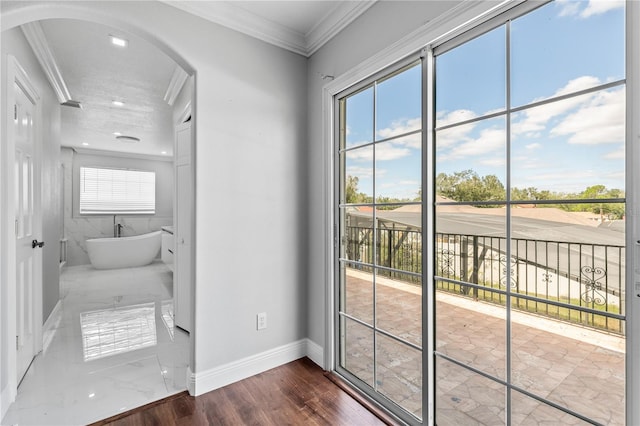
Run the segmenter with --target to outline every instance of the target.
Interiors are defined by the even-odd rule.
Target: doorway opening
[[[37,332],[42,333],[42,325],[43,321],[42,314],[42,301],[40,301],[39,306],[33,306],[30,312],[40,313],[40,318],[30,321],[25,321],[21,323],[19,319],[16,322],[15,318],[20,318],[6,309],[0,310],[2,317],[3,326],[1,338],[2,338],[2,346],[10,350],[12,346],[11,344],[13,333],[12,329],[22,327],[35,330],[36,334],[35,338],[37,342],[42,342],[42,336],[37,337]],[[21,374],[17,373],[16,367],[11,374],[11,365],[17,366],[19,363],[17,357],[3,357],[3,370],[1,375],[3,380],[2,387],[2,415],[5,412],[9,404],[15,397],[18,384]],[[179,371],[171,371],[157,359],[149,361],[152,363],[154,362],[159,365],[162,375],[160,376],[166,384],[173,374],[178,374],[182,376],[180,381],[184,384],[184,389],[186,389],[189,382],[187,375],[193,370],[188,366],[193,365],[193,344],[194,329],[191,330],[191,337],[187,337],[187,341],[181,351],[185,352],[183,355],[186,360],[184,368]],[[2,267],[3,279],[3,296],[6,294],[13,297],[7,298],[3,298],[9,305],[13,304],[7,299],[21,300],[23,294],[26,296],[30,293],[42,292],[42,284],[23,288],[26,290],[20,290],[24,287],[11,288],[4,288],[4,286],[9,286],[12,280],[4,280],[5,274],[13,273],[11,271],[17,269],[3,263]],[[6,202],[11,202],[8,195],[13,193],[13,188],[7,188],[12,190],[3,191],[3,206],[2,211],[3,233],[2,232],[3,248],[4,248],[8,238],[12,234],[7,230],[13,230],[13,221],[8,217],[14,215],[7,213],[13,211],[7,208]],[[166,323],[173,322],[172,314],[166,303],[159,303],[167,300],[161,300],[157,305],[156,310],[158,314],[155,321],[161,320],[167,330],[173,326],[173,324],[169,325]],[[178,55],[173,52],[167,50],[166,46],[151,35],[147,35],[150,42],[158,46],[167,53],[183,67],[187,69],[193,74],[195,73],[187,66],[185,61]],[[97,347],[88,345],[89,337],[93,331],[90,326],[91,322],[91,314],[85,317],[86,321],[82,321],[82,331],[86,332],[83,336],[83,344],[88,344],[82,347],[85,349],[89,347],[97,350]],[[103,16],[87,16],[86,14],[70,8],[68,15],[62,18],[79,18],[98,21],[105,20]],[[23,172],[17,176],[29,176],[34,173],[31,182],[38,182],[37,175],[33,170],[30,161],[24,161],[20,164],[25,166]],[[31,14],[27,12],[24,17],[24,23],[42,19],[47,17],[42,15],[41,11],[33,10]],[[1,156],[3,171],[6,170],[5,166],[13,167],[13,161],[9,161],[7,156]],[[147,274],[140,272],[134,281],[142,281],[154,279]],[[102,366],[106,368],[105,357],[93,357],[94,366],[102,362]],[[57,330],[57,335],[64,334],[61,330],[65,327],[60,328],[61,322],[52,323],[53,329]],[[188,97],[193,100],[195,92],[195,77],[191,77],[193,82]],[[117,316],[120,320],[131,315],[131,312],[123,311],[119,311]],[[27,274],[16,271],[18,277],[24,277],[26,282],[26,278],[31,278],[39,274]],[[72,276],[71,280],[78,279],[76,280],[91,281],[85,273],[84,278],[80,275]],[[98,392],[87,392],[87,398],[92,399],[98,399]],[[137,328],[129,321],[125,328],[130,332]],[[127,307],[135,307],[140,304],[132,298]],[[44,345],[50,345],[44,348],[51,349],[52,340],[45,340]],[[19,229],[24,229],[26,232],[28,222],[24,221],[25,226],[18,223]],[[47,241],[47,246],[53,246],[58,244],[58,241]],[[70,174],[73,174],[73,167],[61,169]],[[127,297],[125,294],[124,297],[118,301],[114,300],[114,305],[121,302],[124,303]],[[68,249],[64,257],[64,261],[69,262],[70,258]],[[74,198],[73,190],[64,195],[72,199]],[[13,260],[20,253],[13,248]],[[172,284],[169,282],[162,283],[171,290]],[[186,297],[191,301],[190,305],[193,306],[192,293]],[[163,272],[160,275],[165,278],[160,279],[166,281],[166,277],[171,277]],[[32,243],[35,239],[41,239],[41,237],[35,236],[28,242]],[[192,258],[188,264],[188,268],[193,268]],[[34,347],[39,348],[43,347],[42,343],[37,343]],[[174,210],[173,202],[170,202],[169,210]],[[193,216],[193,210],[191,207],[187,214]],[[188,141],[191,146],[194,142],[194,137]],[[28,198],[28,192],[20,191],[14,191],[17,193],[25,193]],[[108,279],[118,281],[117,277],[112,276]],[[28,205],[28,203],[18,203],[18,206]],[[195,127],[195,120],[191,120],[191,125]],[[171,171],[170,178],[173,183],[174,178]],[[162,265],[158,266],[154,263],[156,266],[156,273],[158,268],[162,269]],[[99,383],[99,374],[95,374],[96,379]],[[171,129],[171,139],[174,137],[173,129]],[[105,322],[114,322],[113,317]],[[195,116],[195,110],[188,113]],[[30,157],[27,155],[22,157],[27,160]],[[124,295],[114,295],[114,299]],[[30,262],[37,265],[39,261]],[[113,330],[112,336],[117,332],[117,330]],[[9,28],[4,28],[3,31],[9,31]],[[104,274],[109,275],[112,273],[108,271]],[[113,20],[107,19],[111,25]],[[16,344],[20,347],[20,339]],[[128,359],[128,363],[136,360]],[[131,370],[132,375],[135,374],[135,370]],[[68,263],[66,266],[68,268],[72,266]],[[50,335],[44,337],[52,339]],[[191,220],[190,223],[193,224],[195,220]],[[193,241],[188,242],[193,246]],[[104,352],[104,346],[100,350]],[[96,313],[95,309],[90,312]],[[25,232],[25,239],[28,234]],[[193,191],[193,186],[189,189]],[[147,337],[142,337],[143,341]],[[61,18],[60,15],[55,18]],[[28,179],[22,179],[28,182]],[[29,215],[23,215],[25,218]],[[12,252],[9,249],[7,253]],[[93,315],[94,320],[97,317]],[[83,351],[89,353],[92,351]],[[61,208],[59,211],[64,212]],[[9,378],[8,382],[4,381]],[[60,11],[55,12],[60,14]],[[38,244],[42,241],[37,241]],[[87,290],[86,288],[80,291]],[[188,315],[191,316],[191,311]],[[33,197],[37,199],[40,197]],[[126,227],[128,225],[122,224]],[[90,313],[88,311],[83,313]],[[171,298],[172,294],[168,297]],[[45,9],[45,15],[47,14]],[[157,273],[155,276],[157,279]],[[145,402],[151,402],[148,400]]]

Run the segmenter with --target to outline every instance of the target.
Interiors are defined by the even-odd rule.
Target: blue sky
[[[578,192],[591,185],[602,184],[610,188],[624,189],[624,85],[522,111],[511,115],[511,177],[513,187],[532,187],[562,192]],[[624,3],[611,0],[557,1],[511,22],[511,103],[513,107],[589,88],[624,78]],[[436,117],[438,127],[506,109],[506,60],[505,29],[504,25],[436,58]],[[473,169],[481,175],[495,174],[506,184],[506,120],[504,116],[438,131],[436,143],[436,173]],[[376,141],[420,128],[420,67],[416,66],[379,84],[376,95]],[[420,186],[420,134],[376,144],[376,195],[403,198],[414,198]],[[347,99],[347,148],[369,142],[373,136],[373,87]],[[351,150],[346,156],[347,174],[359,177],[359,190],[371,195],[373,186],[372,147]]]

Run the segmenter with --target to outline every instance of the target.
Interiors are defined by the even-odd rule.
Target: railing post
[[[473,235],[473,270],[471,278],[471,283],[478,284],[479,278],[479,271],[480,261],[479,257],[478,236]],[[476,286],[473,290],[474,301],[478,301],[478,289]]]
[[[460,280],[464,282],[468,282],[468,237],[460,237],[460,258],[461,262],[460,275]],[[468,295],[470,290],[469,286],[461,286],[460,290],[462,294]]]
[[[392,262],[393,256],[393,230],[389,228],[388,232],[388,236],[387,240],[388,246],[387,250],[388,260],[388,266],[389,268],[393,268],[393,260]]]

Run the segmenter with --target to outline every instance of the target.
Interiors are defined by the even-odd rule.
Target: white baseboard
[[[196,396],[225,386],[306,356],[313,360],[317,364],[322,366],[323,352],[321,347],[307,338],[285,345],[214,368],[198,373],[193,374],[189,368],[187,372],[187,387],[190,394]]]
[[[46,352],[50,343],[55,335],[56,328],[58,328],[61,318],[60,312],[62,303],[62,299],[59,299],[43,326],[42,333],[42,345],[41,349]]]
[[[8,411],[11,404],[15,401],[15,396],[16,398],[15,392],[12,392],[10,384],[6,384],[8,385],[0,391],[0,423]]]
[[[322,368],[324,368],[324,352],[323,347],[309,339],[305,339],[307,342],[307,356],[316,364]]]
[[[61,304],[62,300],[60,299],[59,299],[56,304],[55,306],[49,315],[43,326],[43,332],[50,331],[55,325],[57,320],[58,314],[61,308]]]
[[[191,371],[191,366],[188,366],[186,373],[186,379],[187,389],[188,393],[192,396],[195,396],[195,382],[196,378],[195,374]]]

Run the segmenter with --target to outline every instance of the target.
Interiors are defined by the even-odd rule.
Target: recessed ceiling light
[[[124,102],[116,100],[113,100],[112,103],[115,106],[121,107],[124,106]]]
[[[85,146],[89,146],[89,143],[85,142],[83,142],[82,145]]]
[[[113,135],[118,136],[122,135],[122,133],[120,132],[114,132]]]
[[[161,154],[166,155],[167,153],[167,151],[162,151]]]
[[[116,36],[110,35],[109,35],[112,44],[119,47],[127,47],[128,45],[128,40]]]

